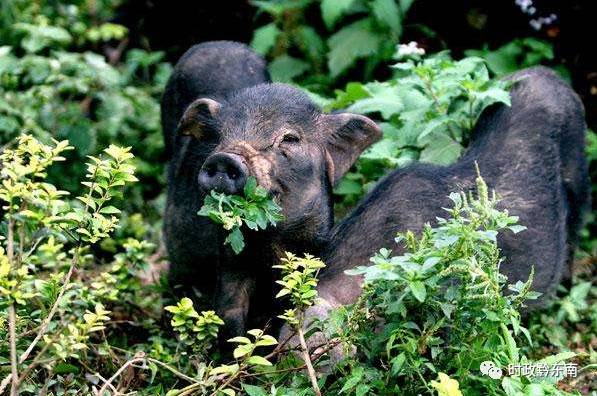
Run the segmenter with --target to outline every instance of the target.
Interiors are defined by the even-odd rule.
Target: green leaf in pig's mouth
[[[243,224],[250,229],[256,231],[265,229],[270,225],[274,226],[284,218],[281,207],[271,198],[263,187],[258,186],[255,177],[249,177],[242,192],[244,196],[236,195],[227,195],[223,193],[218,193],[212,190],[206,197],[203,205],[197,215],[209,217],[215,224],[221,224],[225,230],[230,231],[224,243],[230,245],[235,254],[239,254],[245,247],[244,237],[241,228]]]

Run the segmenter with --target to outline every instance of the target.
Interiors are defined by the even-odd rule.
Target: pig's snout
[[[199,172],[198,180],[200,187],[206,191],[213,190],[223,193],[230,194],[239,194],[243,189],[247,180],[248,174],[248,170],[241,157],[235,154],[223,153],[218,153],[208,157]]]

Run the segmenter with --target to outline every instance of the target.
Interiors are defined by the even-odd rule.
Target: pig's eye
[[[297,143],[300,141],[300,137],[296,134],[290,133],[288,133],[283,136],[282,141],[284,143]]]

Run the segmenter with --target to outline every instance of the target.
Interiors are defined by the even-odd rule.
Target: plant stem
[[[18,394],[19,383],[18,372],[18,366],[16,344],[16,314],[15,310],[14,303],[11,303],[8,308],[9,320],[9,334],[10,350],[11,372],[12,379],[10,396],[17,396]]]
[[[198,381],[192,378],[177,370],[171,366],[165,363],[155,359],[151,358],[146,358],[147,361],[158,365],[170,371],[177,376],[191,383],[198,383]]]
[[[296,333],[296,331],[293,331],[293,332],[289,334],[285,340],[277,345],[272,352],[265,356],[265,359],[269,360],[279,354],[286,352],[287,350],[282,349],[289,343]],[[294,349],[296,348],[290,348],[290,350]]]
[[[0,383],[0,395],[3,394],[4,391],[7,386],[10,382],[12,378],[12,374],[8,374]]]
[[[99,390],[97,394],[99,396],[103,396],[104,391],[105,391],[108,386],[111,386],[111,384],[125,369],[131,365],[141,362],[143,362],[146,360],[145,357],[134,357],[133,359],[129,360],[117,370],[115,374],[109,378]]]
[[[43,363],[42,358],[44,354],[50,347],[55,341],[58,335],[54,335],[50,342],[47,342],[41,350],[36,354],[35,358],[20,375],[18,382],[22,383],[30,372],[41,363]]]
[[[240,364],[237,372],[231,376],[221,385],[209,396],[215,396],[221,391],[230,385],[240,374],[244,369],[245,368],[243,364]],[[179,395],[183,396],[183,394]]]
[[[431,97],[438,115],[446,115],[447,111],[443,110],[436,92],[434,91],[432,81],[429,79],[424,79],[423,82],[428,94]],[[447,128],[450,138],[456,142],[458,141],[455,134],[450,123],[448,123]]]
[[[22,363],[26,360],[33,349],[46,332],[50,323],[58,308],[69,283],[75,268],[78,263],[79,248],[76,248],[74,257],[68,272],[63,280],[63,284],[60,290],[59,294],[54,303],[48,315],[44,320],[41,325],[38,333],[25,352],[19,357],[19,362]]]
[[[14,396],[18,395],[19,382],[18,381],[18,367],[16,343],[16,312],[13,300],[8,307],[9,336],[11,371],[11,388],[10,395]],[[12,205],[10,205],[10,214],[8,219],[7,236],[7,257],[12,271],[16,270],[16,266],[14,254],[14,231],[15,223],[12,214]]]
[[[317,379],[316,374],[311,361],[308,348],[305,340],[303,330],[300,324],[297,328],[297,333],[301,346],[302,353],[303,357],[313,389],[316,395],[317,396],[321,396],[321,392],[317,383]]]

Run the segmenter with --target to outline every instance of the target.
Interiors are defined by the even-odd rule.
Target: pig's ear
[[[326,132],[326,156],[328,163],[328,171],[332,184],[336,184],[354,163],[362,152],[373,143],[380,139],[381,135],[381,131],[375,122],[364,116],[348,113],[341,113],[337,114],[326,114],[322,115],[324,125],[328,132]]]
[[[192,102],[186,109],[177,127],[177,133],[180,135],[189,136],[193,136],[198,139],[201,139],[211,124],[213,119],[219,111],[221,106],[220,103],[212,99],[206,98],[200,98]]]

